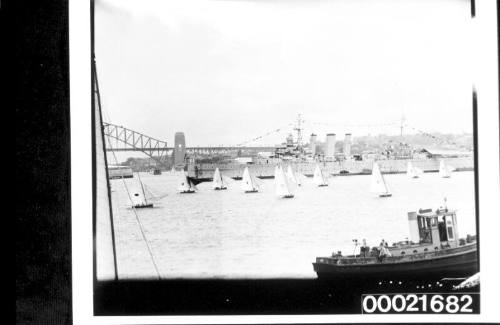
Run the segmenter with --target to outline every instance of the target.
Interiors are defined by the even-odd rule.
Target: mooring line
[[[137,223],[138,223],[141,234],[144,241],[148,250],[152,263],[157,275],[158,279],[162,280],[161,279],[161,276],[157,265],[155,261],[155,258],[148,240],[144,231],[144,228],[141,222],[135,207],[134,207],[132,203],[132,209],[134,213]],[[129,189],[126,183],[124,178],[122,176],[122,181],[125,187],[127,194],[129,198],[130,202],[133,202],[130,193]],[[118,164],[118,160],[117,159],[114,151],[111,151],[113,155],[116,164]],[[111,149],[111,144],[108,137],[108,142]]]

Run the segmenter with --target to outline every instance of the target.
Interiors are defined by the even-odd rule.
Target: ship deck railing
[[[417,253],[410,253],[402,255],[393,256],[385,256],[381,259],[375,256],[366,256],[358,255],[323,257],[317,257],[316,262],[318,263],[340,265],[367,264],[371,264],[411,262],[439,257],[446,257],[460,254],[466,251],[477,249],[476,243],[470,243],[454,248],[432,251]]]

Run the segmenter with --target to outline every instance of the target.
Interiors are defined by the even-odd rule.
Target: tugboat
[[[393,244],[392,247],[373,247],[370,252],[369,247],[361,247],[361,255],[342,256],[340,252],[329,257],[317,257],[313,267],[319,278],[334,278],[338,280],[374,279],[378,280],[389,279],[402,279],[413,280],[434,278],[439,279],[447,277],[465,277],[470,276],[478,272],[478,262],[476,237],[468,235],[466,239],[458,239],[456,212],[442,207],[436,210],[428,209],[421,209],[417,212],[408,212],[408,220],[411,239]]]

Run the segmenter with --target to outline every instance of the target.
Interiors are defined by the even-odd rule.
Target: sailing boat
[[[380,198],[381,197],[389,197],[393,195],[390,193],[384,178],[380,171],[378,164],[374,162],[372,170],[371,191],[378,194]]]
[[[245,167],[245,169],[243,173],[242,182],[242,188],[245,192],[246,193],[253,193],[258,192],[258,186],[256,181],[253,175],[250,174],[248,167]]]
[[[292,165],[288,165],[286,175],[288,179],[288,181],[293,183],[297,185],[297,186],[301,186],[301,182],[299,178],[294,172],[291,166]]]
[[[328,186],[328,184],[325,178],[324,177],[322,172],[318,164],[316,164],[316,165],[313,178],[313,183],[320,187],[324,186]]]
[[[179,190],[181,194],[188,193],[195,193],[196,187],[192,181],[185,173],[186,172],[183,172],[179,174],[179,185],[178,190]]]
[[[413,178],[419,178],[423,173],[423,171],[419,168],[412,165],[411,161],[409,161],[407,165],[407,173],[408,177]]]
[[[138,177],[137,177],[139,185],[140,186],[134,187],[132,187],[129,191],[129,197],[133,208],[149,208],[153,207],[153,203],[152,202],[148,202],[147,197],[146,199],[145,187],[140,178],[139,172],[138,174],[137,172]]]
[[[289,181],[289,177],[284,173],[282,166],[276,166],[275,169],[275,175],[274,175],[276,190],[276,194],[281,197],[286,198],[293,198],[294,196],[293,192],[295,185],[295,183]]]
[[[227,188],[227,186],[225,186],[225,183],[219,170],[219,168],[215,168],[217,169],[215,170],[212,183],[215,190],[226,190]]]
[[[439,171],[439,175],[444,178],[449,178],[451,177],[451,173],[453,170],[454,169],[447,165],[446,164],[444,160],[441,160],[440,163]]]

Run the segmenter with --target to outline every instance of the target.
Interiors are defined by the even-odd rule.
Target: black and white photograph
[[[498,127],[498,112],[491,103],[490,81],[485,81],[482,48],[474,0],[354,0],[88,0],[86,16],[70,8],[69,22],[87,31],[90,39],[70,37],[71,97],[72,300],[75,323],[215,323],[373,321],[379,313],[391,320],[429,320],[449,321],[448,314],[479,316],[490,307],[480,282],[492,280],[494,258],[483,249],[492,249],[492,234],[485,235],[484,225],[495,225],[495,180],[498,176],[498,142],[488,130]]]

